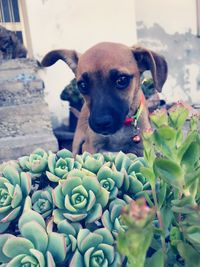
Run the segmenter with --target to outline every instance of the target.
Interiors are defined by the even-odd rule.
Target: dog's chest
[[[138,142],[136,142],[134,141],[134,137],[138,135],[141,139],[140,132],[140,130],[136,129],[135,128],[130,126],[131,127],[123,126],[119,131],[112,135],[105,137],[104,147],[103,150],[109,151],[113,152],[122,151],[126,153],[135,153],[139,155],[141,155],[143,146],[142,145],[142,141]]]

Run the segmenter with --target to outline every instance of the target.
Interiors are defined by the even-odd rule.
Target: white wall
[[[37,59],[41,59],[49,50],[60,48],[74,49],[83,52],[91,46],[99,42],[106,41],[120,42],[130,45],[136,43],[136,31],[134,0],[56,0],[26,0],[27,10],[34,55]],[[58,126],[67,115],[67,104],[59,98],[60,93],[65,86],[73,77],[72,73],[63,62],[58,62],[53,66],[41,72],[41,76],[45,83],[46,89],[46,99],[52,114],[54,127]]]
[[[178,32],[183,33],[189,30],[187,29],[192,29],[193,33],[196,33],[196,0],[170,0],[166,1],[160,0],[135,0],[136,12],[136,17],[137,21],[144,21],[147,26],[153,26],[154,23],[159,23],[159,25],[165,29],[167,33],[173,33]]]
[[[154,50],[163,54],[167,59],[169,66],[169,76],[167,82],[164,87],[163,96],[168,102],[172,102],[182,100],[192,103],[200,103],[200,51],[200,39],[196,37],[197,32],[196,15],[196,0],[170,0],[166,1],[158,0],[135,0],[138,42]]]

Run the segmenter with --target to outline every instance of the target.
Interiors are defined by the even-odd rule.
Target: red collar
[[[140,100],[140,105],[137,110],[135,114],[133,116],[127,117],[126,118],[124,122],[125,125],[128,126],[132,126],[136,127],[140,116],[144,108],[145,100],[144,94],[142,92]]]

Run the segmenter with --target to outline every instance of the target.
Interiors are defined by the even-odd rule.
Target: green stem
[[[165,231],[162,217],[158,203],[155,188],[153,188],[152,191],[154,201],[156,209],[156,212],[159,223],[160,228],[164,234],[165,232]],[[165,238],[164,238],[162,233],[161,238],[162,249],[164,260],[164,266],[166,266],[166,262],[167,258],[166,253],[167,249],[166,248]]]

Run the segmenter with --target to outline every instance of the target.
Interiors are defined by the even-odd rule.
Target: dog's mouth
[[[118,119],[117,120],[113,118],[113,117],[109,115],[106,115],[99,118],[89,118],[89,125],[90,127],[95,133],[100,134],[104,136],[106,136],[114,134],[123,127],[126,116],[124,116],[124,119],[122,116],[118,117]]]

